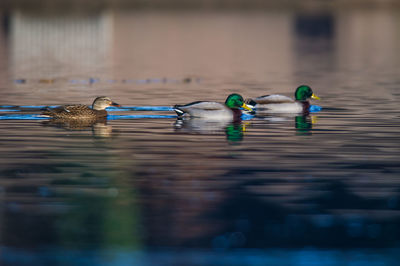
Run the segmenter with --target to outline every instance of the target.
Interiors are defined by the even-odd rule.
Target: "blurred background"
[[[35,88],[41,84],[59,80],[58,88],[71,85],[62,80],[75,79],[76,84],[81,79],[123,81],[169,78],[173,79],[202,78],[217,83],[224,96],[235,84],[270,86],[284,92],[291,92],[298,84],[309,80],[304,74],[312,75],[315,86],[328,85],[334,80],[344,80],[339,75],[346,71],[355,71],[351,78],[370,74],[367,70],[389,68],[398,62],[397,50],[399,39],[398,1],[380,0],[357,1],[167,1],[4,1],[0,4],[2,28],[0,35],[1,81],[3,86],[32,82]],[[40,98],[43,104],[47,104],[46,98],[51,95],[51,101],[62,101],[65,96],[50,88],[38,90],[24,99],[33,105]],[[15,93],[2,95],[3,103],[15,103],[21,99],[19,91],[17,87]],[[327,84],[316,76],[329,73],[333,80],[324,79]],[[69,94],[71,100],[80,100],[83,96],[79,90],[79,95]],[[123,95],[131,101],[138,96]],[[361,68],[366,71],[357,72]]]
[[[168,0],[1,0],[0,5],[0,258],[2,265],[374,265],[398,265],[400,242],[399,122],[400,78],[400,2],[396,0]],[[200,100],[224,101],[228,93],[237,92],[246,98],[275,93],[292,96],[296,87],[303,83],[311,86],[322,101],[313,103],[324,107],[320,113],[292,116],[270,116],[237,124],[219,125],[190,122],[180,125],[171,111],[149,112],[164,115],[161,119],[123,119],[113,110],[108,122],[86,125],[54,125],[38,120],[18,120],[14,114],[39,114],[43,106],[73,103],[91,104],[95,96],[106,95],[125,107],[169,106]],[[132,114],[149,115],[136,111]]]

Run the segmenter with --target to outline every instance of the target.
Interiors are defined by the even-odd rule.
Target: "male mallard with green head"
[[[236,93],[228,96],[224,104],[216,102],[206,101],[200,101],[194,102],[184,105],[175,105],[174,109],[180,118],[181,117],[186,114],[192,117],[202,118],[210,120],[229,120],[236,121],[240,119],[242,113],[239,108],[243,108],[249,111],[253,110],[245,104],[242,96]]]
[[[120,105],[114,102],[108,97],[104,96],[100,96],[95,99],[93,103],[91,108],[85,105],[80,104],[74,105],[65,105],[54,108],[48,109],[41,114],[53,118],[62,119],[94,119],[103,118],[107,116],[107,112],[105,109],[110,106],[120,107]]]
[[[308,100],[309,98],[313,99],[320,100],[320,98],[314,94],[312,90],[309,86],[305,85],[301,85],[296,89],[295,94],[295,100],[289,97],[283,95],[275,94],[262,96],[255,98],[247,100],[248,105],[255,108],[256,114],[259,113],[308,113],[309,111],[310,104]]]

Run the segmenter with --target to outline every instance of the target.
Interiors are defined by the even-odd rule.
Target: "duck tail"
[[[173,108],[176,113],[177,113],[178,117],[179,117],[183,116],[185,112],[179,108],[182,106],[178,105],[175,105]]]

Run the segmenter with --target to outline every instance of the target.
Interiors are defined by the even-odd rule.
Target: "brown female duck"
[[[83,120],[85,119],[89,119],[93,120],[106,117],[108,112],[105,109],[110,106],[120,107],[120,105],[114,102],[108,97],[104,96],[100,96],[95,99],[93,103],[91,108],[85,105],[77,104],[79,105],[65,105],[50,109],[46,110],[41,114],[50,117],[60,119],[79,119]]]

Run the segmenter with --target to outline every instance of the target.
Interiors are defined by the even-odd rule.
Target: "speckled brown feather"
[[[43,115],[47,115],[54,118],[73,119],[93,119],[101,117],[106,117],[108,113],[104,110],[94,110],[85,105],[65,105],[63,106],[62,106],[47,110],[42,113]]]

